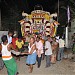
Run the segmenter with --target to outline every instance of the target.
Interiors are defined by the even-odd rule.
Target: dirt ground
[[[32,73],[28,73],[28,65],[27,67],[25,60],[26,62],[26,56],[21,57],[21,59],[19,62],[18,60],[16,61],[18,68],[19,75],[75,75],[75,62],[71,61],[70,58],[72,57],[72,53],[69,53],[68,51],[68,56],[66,53],[65,58],[66,56],[69,58],[65,59],[61,60],[63,61],[57,61],[56,64],[50,64],[52,65],[48,68],[45,68],[46,63],[46,59],[42,60],[41,65],[41,67],[39,68],[37,68],[37,62],[35,66],[34,64],[33,72]],[[5,67],[0,71],[0,75],[7,75],[7,71]]]

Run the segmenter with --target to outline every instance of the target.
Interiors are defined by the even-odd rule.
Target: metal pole
[[[67,24],[66,31],[65,42],[65,47],[68,48],[68,26]]]
[[[67,11],[68,23],[67,27],[66,28],[66,35],[65,39],[66,43],[66,47],[69,48],[69,45],[68,47],[69,44],[68,45],[69,42],[69,34],[68,30],[70,19],[70,12],[69,7],[68,5]]]

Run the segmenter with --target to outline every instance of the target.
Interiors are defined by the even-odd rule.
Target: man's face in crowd
[[[9,36],[12,36],[12,33],[9,33]]]

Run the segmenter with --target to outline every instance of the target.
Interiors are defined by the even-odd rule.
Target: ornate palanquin
[[[27,33],[33,33],[31,34],[36,33],[40,33],[44,34],[49,35],[52,37],[54,37],[56,34],[57,28],[59,24],[57,21],[53,20],[53,16],[50,15],[53,15],[48,12],[41,10],[35,10],[30,13],[32,14],[28,14],[23,12],[22,15],[23,17],[24,15],[24,19],[23,19],[19,21],[21,25],[21,29],[22,35],[23,36]],[[52,20],[52,21],[51,22],[51,20]]]

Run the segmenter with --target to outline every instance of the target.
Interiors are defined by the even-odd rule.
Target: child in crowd
[[[16,45],[19,52],[23,52],[24,50],[23,46],[24,44],[23,39],[22,41],[21,37],[17,37],[19,38],[16,40]],[[18,56],[19,61],[20,60],[20,56]]]

